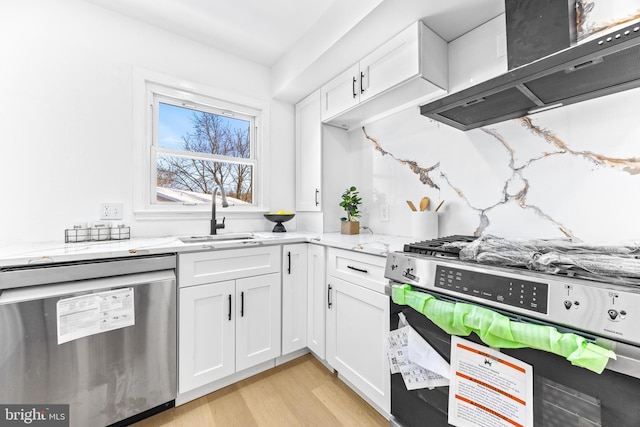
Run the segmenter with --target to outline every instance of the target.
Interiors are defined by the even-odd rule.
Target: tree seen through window
[[[239,118],[160,102],[158,111],[157,168],[157,201],[162,202],[202,203],[210,201],[212,192],[216,185],[223,186],[228,198],[239,204],[253,204],[253,162],[251,138],[251,118]]]

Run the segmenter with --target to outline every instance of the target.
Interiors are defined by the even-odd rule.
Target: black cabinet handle
[[[356,90],[355,88],[356,82],[356,78],[354,75],[352,83],[352,90],[353,98],[356,98],[357,96]]]
[[[231,321],[232,317],[232,299],[231,295],[228,295],[228,320]]]
[[[329,283],[328,288],[327,297],[328,307],[330,310],[332,306],[331,297],[331,291],[332,287]]]
[[[244,315],[244,292],[241,292],[241,317],[245,316]]]
[[[315,205],[318,206],[319,206],[319,202],[318,197],[319,193],[319,189],[316,189],[315,192]]]
[[[289,276],[291,273],[291,253],[289,250],[288,255],[288,269],[287,269]]]
[[[368,274],[368,271],[364,269],[361,269],[356,267],[350,266],[348,264],[347,268],[353,270],[367,274]]]
[[[365,77],[363,72],[361,70],[360,75],[360,88],[361,94],[364,93],[364,86],[363,88],[364,77]]]

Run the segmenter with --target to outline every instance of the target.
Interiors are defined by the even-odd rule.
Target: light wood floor
[[[156,415],[133,425],[133,427],[205,427],[213,426],[222,427],[239,426],[243,427],[260,426],[364,426],[368,427],[383,426],[388,427],[390,423],[311,355],[308,354],[299,358],[180,406]]]

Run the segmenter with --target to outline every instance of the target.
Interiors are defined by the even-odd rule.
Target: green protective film
[[[396,304],[409,306],[422,314],[450,335],[467,336],[475,332],[485,344],[495,348],[521,348],[528,347],[553,353],[564,357],[574,365],[579,366],[600,374],[604,369],[609,359],[616,357],[614,352],[589,342],[583,337],[570,333],[562,333],[550,326],[516,322],[501,314],[475,305],[442,301],[427,293],[413,291],[410,285],[392,285],[392,299]]]

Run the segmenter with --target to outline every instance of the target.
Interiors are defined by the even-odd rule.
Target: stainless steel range
[[[637,284],[640,262],[633,247],[589,247],[542,241],[521,243],[496,239],[478,239],[467,236],[451,236],[446,238],[406,245],[404,251],[388,255],[385,275],[389,280],[389,287],[409,285],[413,292],[432,295],[439,300],[482,307],[506,316],[514,322],[550,326],[560,332],[585,338],[587,344],[612,351],[615,357],[605,361],[606,367],[600,374],[573,364],[561,355],[534,348],[501,349],[504,353],[530,364],[534,371],[534,418],[536,426],[594,426],[615,427],[640,426],[640,288]],[[429,419],[429,426],[447,426],[448,387],[438,387],[434,389],[408,390],[399,374],[392,376],[392,425],[419,426]],[[414,308],[391,302],[391,329],[397,328],[399,314],[403,313],[411,325],[440,355],[449,361],[451,336]],[[483,344],[475,333],[465,338]],[[488,265],[480,262],[497,263],[501,265]]]

